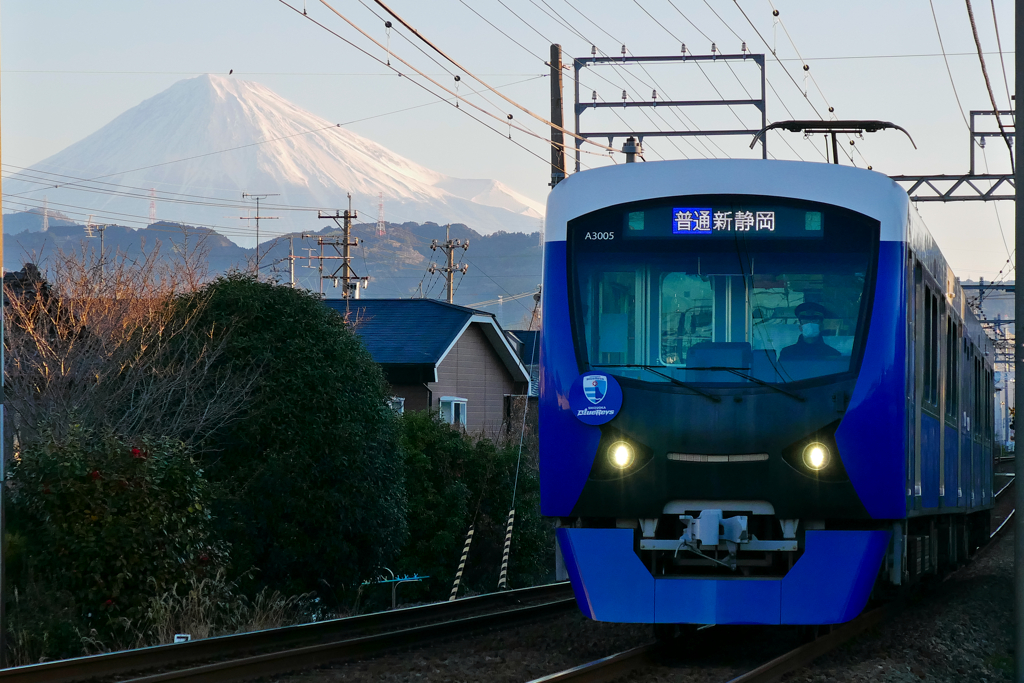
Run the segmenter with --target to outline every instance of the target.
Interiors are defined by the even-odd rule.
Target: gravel
[[[1007,531],[968,566],[916,601],[891,621],[856,639],[842,648],[821,658],[808,667],[783,677],[784,683],[847,683],[867,681],[882,683],[955,682],[994,683],[1013,680],[1013,532]]]
[[[652,628],[648,625],[594,623],[576,611],[557,618],[504,630],[440,642],[367,660],[337,664],[328,668],[264,680],[292,683],[314,683],[341,681],[408,682],[455,682],[520,683],[625,650],[652,641]]]

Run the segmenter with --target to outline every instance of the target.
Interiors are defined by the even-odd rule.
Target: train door
[[[926,509],[937,508],[939,504],[940,488],[941,427],[942,420],[939,403],[940,361],[941,349],[939,296],[936,290],[930,283],[926,283],[924,289],[924,335],[923,342],[924,350],[923,389],[920,414],[920,455],[918,468],[920,472],[921,492],[921,506]]]
[[[970,420],[973,385],[972,381],[973,371],[973,349],[966,335],[962,340],[962,372],[960,416],[961,422],[960,431],[961,435],[960,458],[961,467],[960,474],[960,507],[972,507],[972,483],[971,475],[972,445]]]
[[[956,507],[958,503],[958,473],[959,435],[957,427],[958,420],[959,356],[960,351],[959,336],[960,327],[949,309],[946,317],[945,352],[945,362],[944,366],[945,376],[944,417],[943,432],[942,503],[944,507]]]
[[[912,373],[909,384],[911,404],[908,414],[910,418],[908,458],[907,469],[908,509],[919,509],[921,505],[921,470],[920,463],[921,451],[920,447],[921,441],[920,425],[922,400],[924,392],[923,369],[925,356],[923,340],[925,327],[922,314],[924,306],[923,279],[923,268],[921,263],[915,259],[913,270],[913,281],[909,291],[908,311],[912,354],[910,358]]]

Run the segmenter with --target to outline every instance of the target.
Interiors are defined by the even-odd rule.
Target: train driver
[[[796,307],[795,312],[800,325],[801,333],[796,343],[783,348],[779,356],[779,361],[784,363],[793,360],[821,360],[841,357],[841,353],[824,342],[821,335],[822,324],[826,315],[826,309],[818,303],[804,302]]]

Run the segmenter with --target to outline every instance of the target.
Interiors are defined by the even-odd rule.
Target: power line
[[[1002,49],[996,10],[994,0],[990,0],[998,52],[1000,62],[1003,81],[1008,103],[1013,104],[1013,98],[1009,92],[1006,68]]]
[[[1010,157],[1011,173],[1013,173],[1014,165],[1014,159],[1013,146],[1006,132],[1001,119],[999,106],[996,102],[988,74],[973,12],[971,0],[965,0],[969,19],[981,67],[982,73],[998,127],[1009,152]],[[1012,101],[1007,104],[1012,107]]]
[[[396,68],[385,62],[365,49],[357,45],[307,14],[294,7],[284,0],[277,0],[282,4],[344,42],[371,59],[405,77],[412,83],[501,136],[506,137],[504,133],[472,115],[465,109],[459,107],[418,81],[403,74]],[[506,122],[494,114],[488,111],[453,92],[428,76],[423,72],[396,55],[397,59],[430,82],[459,101],[464,102],[485,115],[508,125],[510,130],[514,128],[532,137],[547,141],[544,137],[513,123],[510,117]],[[346,18],[328,5],[324,3],[334,13],[372,42],[383,49],[379,42],[375,40]],[[547,164],[548,160],[527,148],[517,141],[513,140],[509,134],[508,138],[511,142]]]
[[[584,142],[598,147],[607,151],[618,151],[611,148],[581,137],[575,133],[555,124],[547,119],[533,112],[505,95],[491,86],[480,77],[475,75],[425,37],[389,7],[381,0],[374,0],[377,4],[418,38],[443,57],[489,90],[503,99],[510,104],[547,126],[560,130],[565,134]],[[320,1],[324,5],[371,40],[372,39],[332,7],[324,0]]]
[[[963,120],[966,127],[970,130],[970,126],[959,98],[946,54],[934,7],[933,0],[929,0],[929,5],[931,9],[934,24],[947,72],[956,101]]]

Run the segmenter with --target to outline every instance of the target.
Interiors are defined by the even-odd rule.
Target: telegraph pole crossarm
[[[450,223],[446,228],[446,239],[443,243],[433,240],[431,246],[431,251],[441,250],[446,256],[446,265],[440,268],[432,263],[428,269],[428,273],[444,273],[446,281],[446,297],[448,303],[453,303],[453,277],[455,272],[461,272],[464,276],[468,270],[468,264],[456,263],[454,255],[456,249],[461,248],[464,252],[469,246],[469,240],[450,239]]]
[[[254,273],[258,278],[260,266],[260,257],[259,250],[260,246],[259,231],[260,220],[275,220],[279,218],[275,216],[260,216],[260,202],[265,199],[274,196],[280,196],[276,193],[254,193],[242,192],[242,199],[253,199],[256,203],[256,214],[255,218],[256,236]],[[245,217],[238,217],[242,220],[252,220],[252,217],[247,216]]]

